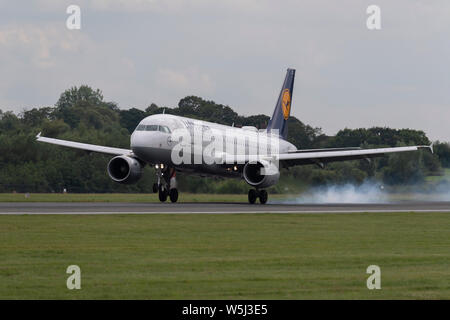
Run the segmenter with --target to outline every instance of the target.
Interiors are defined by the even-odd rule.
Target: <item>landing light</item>
[[[155,166],[156,169],[159,169],[159,165],[157,163]]]
[[[238,170],[237,166],[235,166],[233,167],[234,171],[237,171]]]

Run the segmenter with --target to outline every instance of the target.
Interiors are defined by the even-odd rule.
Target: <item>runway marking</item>
[[[276,214],[343,214],[366,213],[431,213],[435,212],[446,213],[450,213],[450,211],[443,209],[444,210],[434,209],[413,209],[409,210],[405,209],[399,210],[391,209],[393,210],[344,210],[306,211],[248,211],[240,212],[218,211],[183,211],[175,212],[142,212],[144,211],[132,212],[108,211],[90,212],[81,211],[79,212],[0,212],[0,215],[128,215],[132,214],[141,215],[163,215],[167,214],[171,215],[182,214],[208,214],[212,215],[216,214],[220,215],[225,214],[263,214],[267,213]]]

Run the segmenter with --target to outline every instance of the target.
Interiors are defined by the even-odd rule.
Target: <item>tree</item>
[[[14,131],[20,128],[21,125],[20,120],[13,112],[9,111],[8,111],[1,114],[0,133],[3,133],[9,131]]]
[[[132,133],[140,121],[146,116],[145,112],[139,109],[135,108],[132,108],[128,110],[123,110],[119,111],[120,118],[120,122],[121,126],[126,128],[129,132],[130,133]]]
[[[400,184],[412,184],[422,182],[424,178],[424,171],[423,164],[420,160],[420,154],[416,153],[401,153],[397,154],[393,154],[389,156],[388,165],[381,170],[382,174],[383,181],[387,184],[391,185]]]
[[[50,121],[46,121],[44,125],[43,126],[43,130],[42,132],[44,136],[52,137],[56,137],[60,134],[67,132],[70,128],[62,119],[56,119],[58,120]]]
[[[102,104],[103,100],[103,95],[99,89],[94,90],[86,85],[82,85],[79,87],[73,87],[63,92],[60,97],[56,104],[57,109],[61,109],[68,108],[78,106],[87,107],[94,106]]]
[[[54,110],[54,108],[50,107],[45,107],[41,108],[34,108],[28,111],[24,111],[20,116],[22,118],[23,122],[25,125],[34,127],[41,126],[44,121],[54,120],[53,114]]]
[[[292,143],[298,148],[313,148],[317,147],[316,144],[316,140],[322,133],[320,128],[314,128],[308,125],[303,124],[301,121],[294,117],[290,117],[288,120],[288,141]]]
[[[54,107],[33,108],[18,114],[0,111],[0,191],[5,192],[17,191],[30,192],[61,192],[64,187],[71,192],[150,192],[155,178],[154,169],[146,165],[141,181],[134,185],[122,185],[113,182],[106,173],[106,166],[111,156],[85,152],[36,142],[35,136],[40,130],[46,136],[101,145],[129,148],[130,134],[144,117],[154,114],[167,113],[230,125],[234,123],[236,127],[248,125],[262,129],[266,128],[269,117],[261,114],[246,117],[239,115],[229,106],[217,103],[194,96],[183,97],[175,108],[161,107],[153,103],[144,110],[136,108],[121,111],[115,102],[104,101],[100,90],[84,86],[73,87],[63,92]],[[420,182],[426,174],[439,172],[442,166],[450,167],[450,144],[437,141],[435,145],[436,156],[427,152],[402,154],[365,161],[357,161],[329,164],[323,169],[313,166],[294,167],[283,171],[280,185],[272,188],[270,192],[282,192],[285,186],[299,186],[304,187],[314,184],[337,184],[350,182],[358,184],[368,177],[381,176],[386,182],[391,184]],[[298,147],[311,148],[360,146],[364,148],[390,146],[429,144],[428,139],[423,131],[407,129],[374,128],[346,129],[339,131],[336,136],[325,136],[320,129],[305,124],[295,117],[289,117],[288,140]],[[248,188],[245,182],[236,180],[222,180],[182,175],[178,176],[180,190],[217,193],[232,192],[245,192]]]
[[[440,161],[443,167],[450,168],[450,144],[448,143],[441,142],[437,141],[434,145],[435,154],[436,154]]]

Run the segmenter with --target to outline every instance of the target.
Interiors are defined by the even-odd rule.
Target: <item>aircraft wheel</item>
[[[177,203],[178,197],[178,192],[176,188],[174,188],[169,191],[169,195],[171,202],[175,203],[176,201]]]
[[[153,193],[157,193],[158,191],[158,185],[159,184],[155,183],[153,185]]]
[[[259,199],[261,204],[266,204],[266,203],[268,199],[268,194],[266,190],[261,190],[259,193]]]
[[[250,189],[248,193],[248,200],[250,204],[254,204],[255,203],[257,198],[257,194],[256,190],[252,189]]]
[[[159,199],[161,202],[165,202],[167,199],[168,193],[166,189],[161,186],[160,185],[159,192]]]

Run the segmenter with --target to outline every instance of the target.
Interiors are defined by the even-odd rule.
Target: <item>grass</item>
[[[158,195],[153,193],[147,194],[115,194],[111,193],[83,194],[72,193],[68,194],[54,193],[34,193],[30,194],[16,193],[0,193],[0,202],[92,202],[111,202],[130,203],[134,202],[147,203],[159,203]],[[181,192],[179,196],[178,202],[212,202],[223,203],[227,202],[232,203],[239,202],[244,203],[248,203],[247,194],[201,194],[185,193]],[[416,193],[405,190],[401,190],[391,189],[387,194],[387,199],[390,201],[422,200],[435,201],[433,200],[450,201],[449,197],[440,196],[435,193]],[[275,200],[294,199],[298,197],[301,193],[295,194],[269,194],[269,201]]]
[[[58,193],[35,193],[31,194],[15,193],[0,193],[0,202],[159,202],[158,195],[153,193],[147,194],[128,194],[108,193],[100,194],[102,193],[93,194],[71,193],[64,194]],[[200,194],[180,193],[179,197],[179,201],[188,202],[206,202],[210,201],[219,202],[236,202],[247,201],[247,195],[242,194]]]
[[[36,215],[0,216],[0,299],[267,299],[450,299],[450,213],[362,213],[358,214],[327,214],[163,215]],[[82,273],[82,290],[67,290],[66,285],[66,267],[73,264],[79,265]],[[366,285],[366,268],[373,264],[381,266],[381,290],[367,290]]]
[[[16,193],[0,193],[0,202],[146,202],[150,203],[155,202],[159,202],[158,195],[153,193],[147,194],[137,194],[99,193],[93,194],[71,193],[66,194],[56,193],[34,193],[30,194]],[[247,202],[247,194],[201,194],[185,193],[181,192],[179,196],[179,202]],[[269,199],[279,199],[289,197],[289,195],[281,194],[271,194]]]

